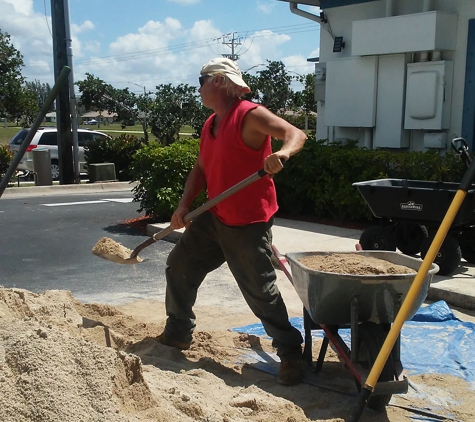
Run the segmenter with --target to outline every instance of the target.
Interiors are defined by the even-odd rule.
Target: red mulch
[[[363,230],[369,226],[370,222],[366,223],[358,222],[346,222],[338,221],[326,218],[317,218],[313,216],[291,216],[279,213],[277,215],[278,218],[298,220],[339,227],[359,230]],[[157,223],[157,219],[155,219],[149,216],[142,216],[126,220],[121,223],[134,228],[145,234],[147,233],[147,225]]]
[[[121,223],[123,224],[136,229],[145,234],[147,234],[147,228],[148,224],[151,224],[156,223],[156,220],[149,216],[141,216],[134,218],[125,220]]]

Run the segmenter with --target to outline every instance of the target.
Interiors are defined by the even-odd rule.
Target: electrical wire
[[[51,29],[49,23],[48,18],[46,14],[46,0],[44,0],[44,13],[46,22],[49,32],[51,36],[52,37],[53,37]]]

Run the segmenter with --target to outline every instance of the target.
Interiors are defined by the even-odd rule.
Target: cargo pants
[[[287,357],[292,358],[301,357],[301,345],[303,341],[300,331],[290,324],[286,307],[276,284],[276,274],[271,259],[272,231],[273,217],[268,223],[255,223],[243,226],[226,226],[208,210],[194,219],[170,254],[167,260],[166,277],[167,282],[165,306],[168,317],[164,333],[169,337],[186,342],[190,341],[195,327],[195,315],[192,309],[196,300],[198,289],[208,273],[227,263],[248,305],[256,317],[260,319],[266,332],[273,340],[273,345],[277,350],[277,354],[280,358]]]

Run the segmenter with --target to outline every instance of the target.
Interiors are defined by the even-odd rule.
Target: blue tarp
[[[427,374],[436,373],[453,375],[465,379],[475,388],[475,361],[473,354],[475,347],[475,324],[458,320],[445,301],[440,301],[426,307],[420,308],[413,318],[405,323],[401,331],[401,360],[404,370],[409,374]],[[267,335],[260,323],[232,329],[236,331],[261,336]],[[291,318],[291,324],[304,333],[303,317]],[[350,346],[350,329],[341,329],[339,332],[344,341]],[[323,330],[312,330],[312,337],[323,337]]]

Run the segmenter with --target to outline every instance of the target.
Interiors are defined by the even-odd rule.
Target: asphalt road
[[[124,224],[125,220],[140,216],[137,203],[132,203],[132,193],[128,191],[117,192],[87,193],[24,198],[0,197],[0,234],[1,238],[0,259],[0,285],[26,289],[38,293],[52,289],[70,290],[79,301],[118,304],[138,299],[163,299],[165,288],[164,272],[166,258],[174,244],[159,241],[141,252],[140,256],[150,261],[135,265],[123,265],[111,263],[93,255],[90,250],[101,237],[109,237],[131,249],[147,239],[146,235]]]

